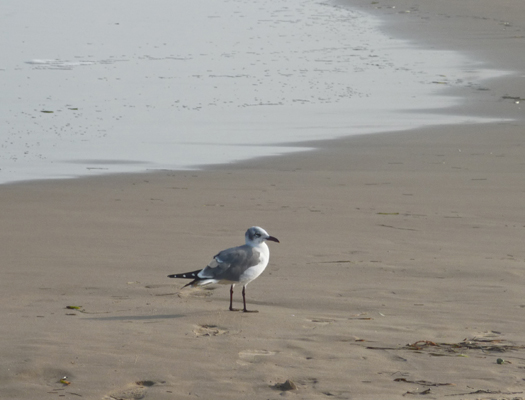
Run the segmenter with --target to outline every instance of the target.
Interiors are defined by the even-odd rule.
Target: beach
[[[465,101],[447,111],[452,115],[470,115],[498,119],[494,123],[438,125],[410,130],[303,143],[314,150],[277,157],[264,157],[193,171],[166,171],[15,183],[0,186],[2,260],[0,288],[0,342],[0,397],[8,399],[149,399],[283,399],[405,399],[525,399],[525,302],[522,295],[525,264],[523,202],[525,183],[525,151],[523,135],[523,72],[517,72],[525,35],[523,12],[518,1],[502,1],[496,9],[490,0],[467,1],[370,3],[354,0],[349,4],[384,19],[386,33],[419,41],[421,46],[465,52],[483,61],[488,68],[512,72],[476,86],[463,85],[449,89]],[[203,268],[220,249],[243,244],[245,229],[258,224],[282,242],[269,244],[272,258],[265,272],[247,287],[247,305],[260,313],[228,312],[229,286],[182,290],[183,282],[168,279],[167,275]],[[241,305],[241,288],[236,286],[234,305]]]

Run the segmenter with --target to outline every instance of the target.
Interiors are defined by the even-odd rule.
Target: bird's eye
[[[257,238],[261,236],[261,234],[257,233],[253,236]]]

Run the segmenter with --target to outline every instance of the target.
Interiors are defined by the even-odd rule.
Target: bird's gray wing
[[[244,245],[238,247],[230,248],[222,251],[215,256],[212,262],[197,275],[201,278],[205,278],[235,282],[239,281],[240,276],[249,268],[258,264],[260,259],[260,253],[256,250],[249,246]]]

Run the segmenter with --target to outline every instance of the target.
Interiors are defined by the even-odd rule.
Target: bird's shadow
[[[118,316],[96,317],[87,317],[82,319],[92,320],[107,321],[124,321],[128,320],[143,321],[157,320],[181,318],[187,316],[184,314],[163,314],[159,315],[135,316],[137,315],[129,316]]]

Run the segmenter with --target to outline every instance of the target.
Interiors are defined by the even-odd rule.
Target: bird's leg
[[[229,310],[232,311],[241,311],[238,309],[234,309],[232,306],[233,298],[233,294],[234,290],[233,292],[234,285],[231,285],[230,292],[230,305]]]
[[[246,306],[245,291],[245,286],[243,286],[242,294],[243,298],[243,302],[244,306],[243,312],[249,312],[256,313],[259,311],[255,310],[247,310]]]

